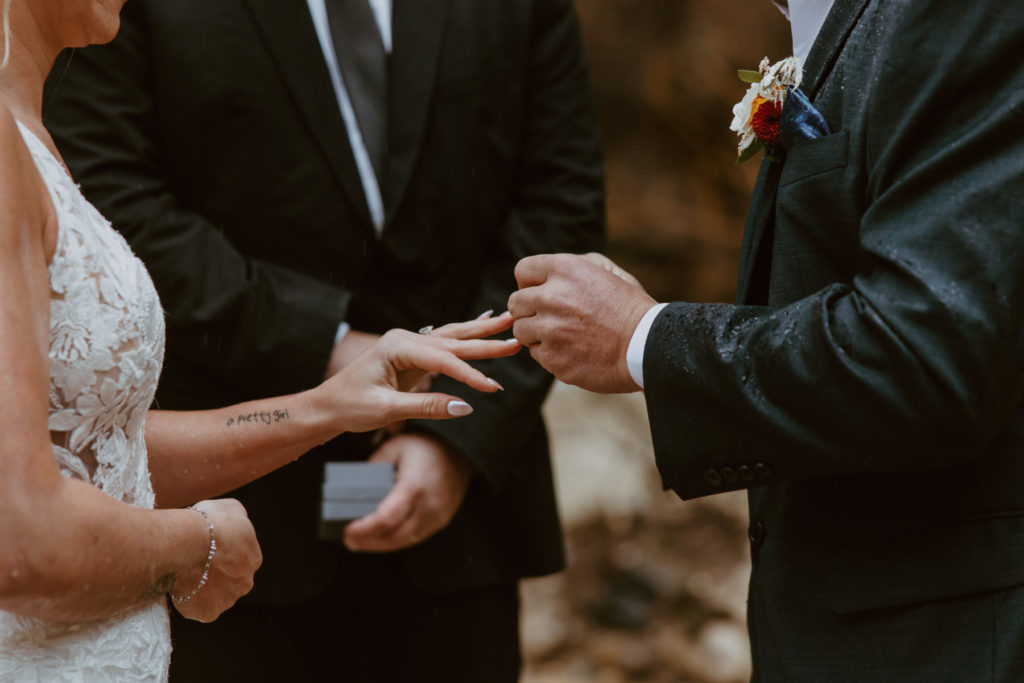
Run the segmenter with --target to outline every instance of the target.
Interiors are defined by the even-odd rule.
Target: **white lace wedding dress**
[[[48,189],[60,221],[56,252],[49,267],[50,291],[50,360],[49,421],[54,455],[64,475],[89,482],[113,497],[134,506],[152,508],[154,503],[144,439],[144,418],[155,391],[163,358],[164,320],[158,297],[146,270],[123,239],[82,195],[63,167],[30,131],[18,124]],[[166,681],[171,647],[166,600],[162,598],[120,616],[92,622],[68,624],[23,617],[0,611],[0,682]]]

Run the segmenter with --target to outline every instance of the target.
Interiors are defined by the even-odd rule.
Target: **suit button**
[[[753,467],[753,473],[756,478],[760,480],[768,479],[773,474],[771,469],[766,463],[756,463]]]
[[[713,468],[710,468],[704,471],[704,479],[706,483],[713,487],[719,487],[722,483],[722,477],[718,470]]]
[[[758,549],[762,544],[765,538],[765,528],[763,523],[759,520],[755,520],[750,523],[748,531],[748,537],[754,550]]]
[[[738,480],[738,476],[736,471],[731,467],[725,467],[721,469],[721,476],[724,481],[730,484],[736,483]]]
[[[737,468],[738,473],[740,478],[744,481],[748,482],[754,480],[754,473],[751,467],[747,465],[742,465]]]

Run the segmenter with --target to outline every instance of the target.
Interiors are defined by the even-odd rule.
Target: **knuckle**
[[[446,414],[447,410],[446,401],[440,397],[434,396],[425,396],[422,400],[422,406],[424,414],[435,416]]]

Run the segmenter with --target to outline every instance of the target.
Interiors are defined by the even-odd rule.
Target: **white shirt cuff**
[[[344,338],[351,329],[349,323],[343,321],[339,324],[334,341],[334,345],[337,346]]]
[[[643,371],[644,353],[647,339],[654,321],[658,315],[668,304],[662,303],[652,306],[639,322],[628,345],[626,357],[628,370],[633,380],[643,389],[644,385]]]

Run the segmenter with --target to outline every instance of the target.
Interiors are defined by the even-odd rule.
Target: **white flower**
[[[754,100],[760,95],[760,83],[752,83],[742,100],[733,107],[734,118],[730,126],[730,130],[740,134],[748,127],[752,114]]]
[[[742,161],[744,152],[758,139],[751,125],[756,107],[767,100],[782,105],[789,87],[798,88],[802,80],[802,69],[800,60],[795,57],[789,57],[770,66],[768,59],[764,58],[759,65],[760,80],[750,85],[742,100],[733,107],[733,119],[729,127],[740,137],[738,148]],[[741,78],[749,81],[747,76],[741,73]]]
[[[758,85],[762,97],[780,103],[784,100],[787,87],[798,88],[802,81],[802,69],[800,61],[797,57],[789,57],[774,64],[769,67],[766,58],[762,61],[759,69],[764,77]]]

